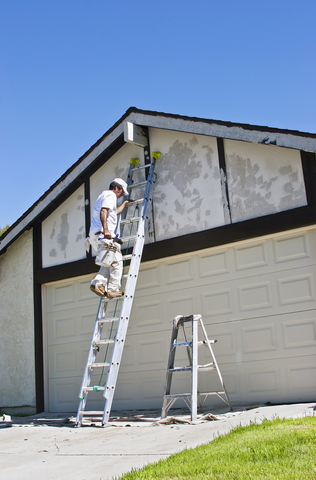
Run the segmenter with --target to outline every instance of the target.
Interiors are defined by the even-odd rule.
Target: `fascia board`
[[[290,133],[267,131],[262,126],[262,130],[255,129],[251,129],[251,124],[245,128],[233,125],[229,126],[221,125],[194,120],[177,118],[177,119],[164,116],[145,114],[134,112],[128,117],[128,121],[138,125],[169,130],[174,130],[188,133],[218,137],[226,139],[237,140],[267,145],[271,145],[312,152],[316,152],[316,139],[303,135],[297,135]]]

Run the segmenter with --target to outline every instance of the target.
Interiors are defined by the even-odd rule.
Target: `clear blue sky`
[[[316,132],[315,98],[316,94],[315,37],[316,0],[194,0],[0,0],[0,153],[1,171],[0,206],[0,226],[13,223],[132,106],[142,109],[311,132]]]

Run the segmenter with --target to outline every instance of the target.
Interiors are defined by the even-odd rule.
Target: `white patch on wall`
[[[48,267],[74,261],[85,258],[86,254],[85,249],[85,238],[86,236],[85,227],[84,185],[78,189],[59,207],[48,217],[42,222],[42,245],[43,267]]]
[[[307,204],[300,152],[296,150],[229,140],[224,140],[224,145],[226,160],[228,187],[232,219],[232,223],[296,208]]]
[[[150,128],[150,142],[152,151],[161,151],[161,156],[156,163],[157,183],[154,198],[154,212],[156,241],[205,230],[225,224],[225,220],[222,195],[216,138]]]

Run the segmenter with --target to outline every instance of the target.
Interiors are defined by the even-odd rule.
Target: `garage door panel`
[[[316,313],[307,311],[308,312],[299,312],[295,314],[287,315],[281,323],[282,328],[283,348],[287,351],[289,356],[315,354],[316,350]]]
[[[78,383],[78,379],[51,379],[49,382],[49,387],[50,409],[49,411],[54,412],[58,412],[73,413],[77,411],[78,405],[78,396],[79,390]]]
[[[77,376],[82,376],[84,367],[85,367],[90,344],[73,342],[73,343],[48,346],[48,370],[49,378],[57,378]]]
[[[167,285],[171,290],[174,285],[177,289],[180,283],[182,288],[189,288],[195,286],[195,263],[193,257],[188,257],[180,260],[172,260],[174,261],[167,260],[163,266],[164,274],[164,285]]]
[[[201,306],[203,313],[204,319],[208,318],[211,319],[221,319],[221,321],[232,318],[234,310],[234,299],[232,286],[227,285],[226,288],[220,288],[216,285],[201,289],[200,295],[201,301]]]
[[[316,273],[315,267],[311,273],[310,269],[302,268],[304,269],[297,269],[295,272],[291,270],[288,274],[277,279],[279,303],[280,307],[284,307],[295,304],[301,304],[305,306],[305,308],[315,308],[315,286],[314,277]],[[312,304],[312,307],[308,306]]]
[[[46,290],[46,311],[49,312],[63,311],[69,309],[71,310],[79,304],[86,304],[95,305],[97,302],[95,295],[90,289],[90,281],[95,277],[90,275],[82,278],[71,279],[70,281],[53,284]]]
[[[148,333],[158,331],[162,329],[167,320],[164,316],[163,307],[164,300],[163,295],[159,294],[151,297],[142,297],[140,298],[136,296],[134,301],[132,310],[130,323],[129,328],[129,332],[132,334],[140,334],[148,332]]]
[[[289,358],[285,366],[288,391],[294,393],[298,401],[309,401],[303,399],[307,398],[313,401],[315,400],[316,386],[316,371],[315,356],[306,356],[308,357]]]
[[[282,264],[291,265],[299,264],[300,266],[304,265],[307,266],[316,261],[316,249],[315,245],[316,237],[315,232],[311,231],[309,232],[305,232],[279,237],[272,240],[273,247],[274,259],[276,266],[282,268]]]
[[[137,282],[137,294],[141,294],[150,295],[157,292],[157,289],[161,288],[161,266],[158,264],[153,264],[149,266],[142,265],[139,274]]]
[[[165,299],[166,303],[166,307],[167,309],[166,314],[170,321],[175,317],[179,315],[190,315],[197,311],[196,297],[191,289],[185,293],[181,292],[175,292],[173,296],[171,292],[170,292],[169,296]],[[172,329],[172,322],[171,324],[170,324]]]
[[[96,315],[96,312],[92,305],[84,308],[74,308],[71,310],[58,311],[47,315],[48,343],[50,345],[62,343],[76,342],[79,341],[86,340],[90,342]]]
[[[146,334],[136,335],[128,335],[126,339],[126,346],[123,354],[121,368],[121,372],[139,372],[148,370],[153,371],[166,368],[167,358],[169,350],[170,339],[168,337],[168,345],[165,337],[161,332],[150,336]],[[125,355],[125,350],[127,350],[127,355]]]

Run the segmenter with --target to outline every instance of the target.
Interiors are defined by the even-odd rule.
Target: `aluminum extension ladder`
[[[123,352],[127,330],[131,312],[145,239],[151,210],[156,179],[156,175],[154,171],[155,161],[160,156],[160,152],[153,152],[151,161],[149,155],[144,159],[149,162],[142,166],[137,166],[138,159],[131,159],[127,181],[129,191],[137,193],[144,190],[143,198],[126,205],[124,218],[120,221],[121,233],[120,237],[123,242],[123,250],[127,250],[123,257],[123,262],[130,261],[128,273],[122,279],[126,278],[126,283],[123,296],[117,299],[110,300],[105,297],[101,297],[100,301],[85,369],[79,395],[80,400],[76,420],[76,426],[81,426],[84,417],[102,416],[102,427],[108,422],[109,418]],[[102,392],[105,400],[104,411],[86,411],[88,392]],[[105,385],[91,385],[93,369],[101,369],[101,378],[105,369],[107,369]],[[133,178],[135,174],[142,175],[145,171],[145,180],[134,182]],[[104,361],[96,361],[97,354],[102,354],[106,349]],[[114,305],[115,314],[107,317],[107,310],[111,310],[110,304]],[[110,346],[112,346],[111,358],[109,362],[105,361]],[[128,216],[132,208],[138,211],[137,215]],[[107,335],[112,338],[102,338],[102,333],[102,329],[106,330]],[[130,229],[129,235],[125,235],[126,227]],[[118,325],[113,337],[112,333],[115,329],[114,325]],[[119,316],[116,313],[117,306],[120,310]],[[129,246],[134,243],[132,250]]]
[[[165,418],[168,412],[178,398],[183,399],[191,412],[191,421],[197,420],[197,400],[201,411],[209,395],[216,395],[228,405],[232,411],[232,407],[217,363],[211,345],[217,342],[214,340],[209,340],[201,315],[197,315],[183,316],[179,315],[173,319],[173,325],[167,372],[161,419]],[[203,393],[198,392],[198,373],[203,372],[210,371],[215,370],[219,378],[223,390]],[[173,373],[191,371],[191,393],[185,393],[171,394],[171,388]],[[184,367],[175,367],[175,363],[176,349],[179,347],[186,347],[188,357],[189,361],[189,365]],[[204,346],[208,349],[213,362],[203,365],[198,365],[198,347]],[[191,339],[187,340],[187,335],[184,324],[192,322],[191,335]],[[199,324],[204,335],[204,340],[198,341],[198,334]],[[178,334],[181,327],[184,341],[178,342]],[[205,400],[200,399],[203,395]]]

